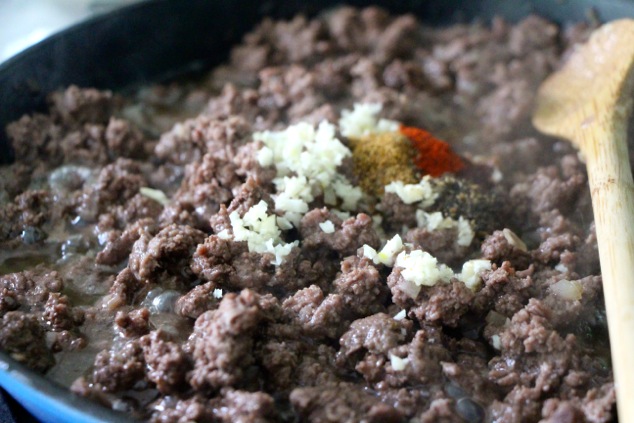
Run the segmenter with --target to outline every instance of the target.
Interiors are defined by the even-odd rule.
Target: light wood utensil
[[[544,133],[569,139],[580,150],[586,162],[593,205],[610,339],[613,370],[617,395],[617,408],[620,422],[634,422],[634,185],[628,153],[627,128],[632,105],[634,81],[634,19],[623,19],[606,24],[595,31],[588,42],[575,50],[562,69],[550,76],[539,89],[533,123],[536,128]]]

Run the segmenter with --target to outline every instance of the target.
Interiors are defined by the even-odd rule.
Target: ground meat
[[[124,337],[139,337],[146,334],[150,331],[149,323],[150,313],[147,308],[139,308],[131,311],[127,313],[123,311],[117,311],[115,318],[115,329]]]
[[[486,238],[481,245],[482,256],[487,259],[499,264],[504,260],[509,262],[517,269],[525,269],[530,262],[530,254],[524,249],[525,245],[509,242],[509,239],[513,240],[512,235],[507,236],[501,231],[494,231],[491,235]]]
[[[19,120],[8,125],[7,128],[7,134],[14,152],[16,160],[23,161],[26,163],[30,163],[38,157],[49,157],[52,165],[58,164],[61,160],[61,151],[57,144],[63,135],[61,126],[55,123],[51,117],[39,114],[29,116],[24,116]]]
[[[45,337],[45,332],[35,316],[18,311],[9,311],[2,318],[2,324],[0,328],[0,347],[5,351],[14,359],[37,371],[43,372],[52,367],[55,363],[55,359],[51,350],[47,347]]]
[[[218,296],[222,296],[222,289],[218,288],[214,282],[207,282],[207,283],[197,286],[178,299],[175,306],[175,312],[182,316],[196,319],[203,313],[216,307],[219,301]]]
[[[235,155],[238,147],[246,142],[251,133],[249,124],[245,119],[238,117],[233,117],[221,120],[212,118],[202,114],[200,117],[176,124],[171,131],[162,136],[154,152],[160,158],[181,165],[198,161],[205,153],[209,153],[216,157],[226,160],[231,160]]]
[[[97,354],[94,365],[94,369],[92,373],[93,382],[106,391],[115,392],[131,388],[140,380],[144,380],[146,364],[144,358],[143,350],[138,340],[133,340],[126,343],[118,350],[104,350]]]
[[[14,299],[16,303],[25,308],[38,308],[42,307],[49,297],[50,293],[57,293],[61,292],[64,286],[64,281],[57,271],[51,271],[42,266],[31,270],[27,270],[22,272],[9,274],[0,277],[0,288]]]
[[[403,226],[408,227],[416,227],[416,216],[417,204],[404,204],[402,200],[395,194],[391,193],[385,193],[377,207],[382,212],[384,225],[387,232],[400,231]]]
[[[458,231],[454,228],[430,231],[425,228],[413,228],[405,234],[404,240],[411,243],[414,247],[428,252],[435,257],[441,262],[451,265],[462,263],[469,250],[469,246],[465,246],[457,244]]]
[[[183,269],[189,269],[183,262],[190,258],[197,245],[203,241],[204,233],[188,226],[178,225],[171,225],[158,232],[155,237],[150,238],[147,232],[143,233],[133,246],[129,266],[136,278],[142,281],[154,278],[158,272],[168,272],[174,274],[183,274]]]
[[[325,296],[319,287],[313,285],[307,288],[298,291],[291,297],[284,301],[283,307],[296,322],[306,335],[311,336],[316,338],[325,337],[337,339],[342,334],[345,329],[345,319],[344,315],[345,303],[341,295],[335,294],[331,294]]]
[[[76,86],[71,86],[63,92],[54,93],[50,96],[50,100],[54,114],[59,116],[65,124],[77,124],[79,125],[90,122],[106,124],[109,121],[116,106],[117,99],[110,91],[99,91],[95,89],[81,89]]]
[[[180,344],[170,341],[164,332],[158,331],[154,331],[140,339],[140,344],[143,349],[143,354],[145,362],[149,369],[147,374],[147,378],[156,385],[157,389],[162,393],[167,394],[180,392],[183,387],[186,386],[186,375],[191,367],[191,362],[189,357],[184,353]]]
[[[198,397],[178,401],[175,406],[163,406],[163,410],[154,414],[151,421],[158,423],[165,423],[191,421],[202,422],[208,421],[228,423],[238,422],[243,423],[264,423],[276,421],[276,414],[274,410],[274,399],[264,392],[250,392],[228,389],[222,389],[222,396],[209,400]]]
[[[96,221],[99,215],[109,210],[115,205],[119,205],[124,204],[138,193],[140,188],[147,185],[139,164],[129,159],[118,159],[118,160],[102,169],[95,184],[85,187],[76,210],[77,214],[87,221]]]
[[[235,422],[246,423],[254,422],[263,423],[275,421],[277,416],[275,410],[273,397],[263,392],[249,392],[227,389],[222,391],[223,397],[219,402],[220,406],[215,407],[216,412],[214,416],[219,421],[225,423],[231,423]]]
[[[438,322],[448,326],[456,326],[459,320],[468,310],[474,298],[474,293],[461,282],[453,281],[447,284],[440,283],[430,288],[423,287],[415,301],[415,305],[412,309],[412,313],[421,323],[428,322]]]
[[[25,116],[6,128],[17,162],[0,170],[0,290],[0,347],[17,359],[69,386],[79,359],[92,363],[70,389],[105,405],[154,422],[339,422],[574,421],[607,422],[615,420],[615,397],[595,231],[586,171],[571,145],[538,134],[529,123],[537,86],[570,52],[573,44],[588,37],[589,24],[563,30],[534,15],[511,25],[496,17],[492,21],[435,28],[422,25],[411,15],[394,16],[380,8],[342,6],[312,18],[298,16],[286,21],[264,20],[231,51],[229,60],[202,79],[145,87],[125,101],[109,91],[71,87],[50,96],[50,113]],[[357,187],[362,175],[355,174],[354,149],[342,154],[333,170],[331,151],[298,150],[297,143],[310,134],[299,127],[268,163],[267,138],[295,123],[334,125],[334,136],[348,149],[353,143],[340,120],[357,103],[378,103],[381,107],[379,127],[414,126],[448,142],[465,164],[459,172],[426,179],[424,199],[409,203],[407,192],[364,192],[358,200],[338,191],[344,179]],[[432,271],[431,264],[416,261],[395,267],[391,258],[422,249],[454,273],[432,286],[417,286],[404,276]],[[274,220],[248,222],[248,235],[234,221],[263,201]],[[299,223],[288,223],[283,216],[292,208],[301,209]],[[470,245],[462,245],[465,222],[475,231]],[[473,258],[483,268],[472,275],[464,263]],[[354,211],[341,199],[357,201]],[[358,121],[360,132],[372,123]],[[380,167],[369,172],[390,173]]]
[[[114,118],[110,118],[107,126],[105,135],[108,151],[111,156],[117,157],[142,158],[145,154],[145,139],[140,131],[128,122],[124,120]]]
[[[164,221],[177,222],[176,216],[178,216],[177,210],[182,209],[191,210],[191,217],[195,226],[204,230],[209,228],[209,219],[218,212],[221,204],[229,204],[233,197],[232,190],[241,185],[242,181],[236,174],[237,166],[230,162],[207,153],[198,161],[186,167],[183,181],[180,188],[174,196],[174,201],[168,205],[162,216]]]
[[[341,261],[341,272],[334,281],[335,292],[341,295],[346,305],[352,313],[358,316],[366,316],[385,311],[385,305],[388,295],[387,288],[381,279],[380,274],[376,267],[372,265],[370,261],[364,258],[359,259],[355,256],[351,256]]]
[[[56,332],[71,329],[78,325],[82,324],[84,320],[84,313],[79,309],[73,309],[67,296],[56,293],[50,293],[44,306],[44,310],[42,316],[45,325],[51,330]]]
[[[248,251],[246,243],[222,239],[213,234],[197,247],[192,260],[191,269],[198,276],[207,281],[217,281],[229,287],[238,289],[245,288],[260,288],[264,286],[271,280],[273,269],[270,256]]]
[[[126,304],[131,304],[135,298],[136,294],[144,285],[141,281],[138,280],[130,269],[126,267],[122,271],[118,273],[109,290],[109,295],[104,298],[104,306],[112,311]]]
[[[253,356],[252,352],[253,342],[252,336],[263,316],[261,309],[258,303],[258,295],[248,290],[244,290],[238,295],[231,293],[225,295],[219,305],[218,309],[205,312],[197,318],[192,336],[190,340],[194,362],[194,369],[188,376],[188,382],[196,389],[217,389],[227,386],[234,386],[241,383],[248,366],[253,363]]]
[[[407,327],[406,322],[400,322],[383,313],[379,313],[362,319],[356,320],[350,325],[350,329],[341,338],[341,351],[344,355],[349,356],[360,351],[367,351],[374,354],[385,354],[391,349],[397,346],[405,341],[407,333],[406,329]]]
[[[134,243],[145,233],[154,233],[156,229],[154,220],[150,218],[146,218],[135,222],[126,228],[122,233],[116,230],[108,231],[104,249],[98,253],[95,259],[96,263],[106,265],[115,265],[128,258],[132,250]]]
[[[24,243],[35,243],[44,239],[47,235],[39,228],[43,225],[51,218],[51,194],[45,191],[27,191],[15,198],[14,202],[0,207],[0,240],[3,241],[22,236]],[[33,236],[27,236],[28,233],[33,233]]]
[[[290,400],[303,420],[316,423],[365,421],[370,422],[399,422],[403,417],[391,406],[382,402],[371,395],[359,389],[356,385],[341,384],[332,386],[328,389],[314,388],[297,388],[291,393]]]
[[[326,209],[316,209],[307,213],[302,219],[300,223],[300,234],[303,239],[303,248],[309,250],[315,250],[322,248],[334,251],[344,256],[354,255],[357,249],[366,244],[377,248],[379,244],[379,239],[372,225],[372,220],[368,215],[360,214],[353,218],[342,221]],[[329,220],[335,225],[335,231],[330,234],[324,232],[319,225],[319,224]]]

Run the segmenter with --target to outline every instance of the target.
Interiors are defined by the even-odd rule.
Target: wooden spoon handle
[[[626,138],[626,123],[617,121],[607,125],[594,125],[586,131],[582,131],[584,150],[586,156],[598,244],[611,347],[612,362],[616,388],[619,422],[634,422],[634,184],[628,154]]]

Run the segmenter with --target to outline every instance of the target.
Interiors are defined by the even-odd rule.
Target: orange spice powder
[[[457,154],[453,152],[449,144],[441,140],[436,138],[431,134],[423,129],[401,125],[399,131],[407,137],[412,143],[417,151],[414,161],[415,166],[425,173],[433,177],[438,177],[445,173],[454,173],[460,170],[464,167],[463,161]]]

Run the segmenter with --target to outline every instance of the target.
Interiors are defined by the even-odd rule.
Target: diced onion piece
[[[440,282],[448,283],[453,275],[453,271],[444,264],[439,264],[436,258],[432,256],[428,253],[420,250],[415,250],[408,254],[403,251],[396,257],[395,266],[402,268],[401,275],[406,281],[414,283],[417,286],[432,286]]]
[[[390,354],[390,360],[392,367],[395,371],[403,371],[406,367],[409,362],[409,358],[401,358],[393,354]]]
[[[501,340],[499,335],[492,335],[491,340],[492,345],[494,349],[499,350],[497,351],[501,350]]]
[[[375,260],[375,259],[377,255],[377,251],[373,248],[370,246],[366,244],[364,244],[362,248],[363,250],[363,256],[369,259],[370,260]]]
[[[521,239],[521,238],[508,228],[504,228],[502,232],[507,242],[516,248],[527,253],[528,249],[526,245]]]
[[[490,260],[480,259],[473,259],[475,260],[470,260],[464,263],[462,268],[462,272],[456,277],[465,284],[469,288],[472,290],[476,290],[481,285],[481,280],[480,273],[486,270],[491,270],[492,266]]]
[[[146,187],[141,187],[139,191],[141,195],[149,198],[163,205],[167,205],[169,203],[169,199],[163,191]]]
[[[321,228],[324,233],[330,234],[335,232],[335,227],[332,221],[328,220],[324,221],[326,222],[319,223],[319,227]]]
[[[394,316],[393,319],[399,321],[403,320],[406,316],[406,311],[407,310],[403,309]]]
[[[375,264],[381,263],[388,266],[393,266],[396,255],[400,253],[403,249],[403,245],[401,237],[397,233],[393,238],[389,240],[380,252],[379,252],[374,260]]]
[[[550,286],[551,292],[556,295],[565,300],[573,301],[577,301],[582,298],[583,288],[580,281],[572,281],[565,279],[563,279]]]

